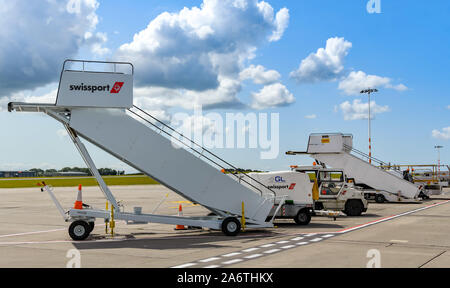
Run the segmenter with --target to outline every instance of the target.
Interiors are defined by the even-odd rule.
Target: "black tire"
[[[359,200],[348,200],[346,203],[344,213],[348,216],[360,216],[362,213],[364,209],[364,207],[363,203]]]
[[[385,195],[380,194],[376,194],[375,198],[375,202],[378,203],[384,203],[386,200],[384,196]]]
[[[311,219],[311,214],[306,210],[300,210],[294,218],[293,218],[297,225],[307,225],[310,223]]]
[[[95,226],[95,222],[90,222],[88,223],[90,228],[89,234],[90,233],[94,230]]]
[[[241,224],[239,220],[234,217],[228,217],[224,219],[222,223],[222,231],[225,235],[230,236],[234,236],[238,235],[241,229]]]
[[[78,241],[85,240],[89,235],[91,230],[90,226],[91,225],[84,221],[76,221],[70,224],[68,231],[70,236],[73,240]]]

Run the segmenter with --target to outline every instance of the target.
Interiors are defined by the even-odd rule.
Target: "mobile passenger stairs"
[[[275,200],[280,201],[272,190],[247,175],[223,174],[222,169],[238,169],[231,164],[187,138],[143,110],[133,105],[133,80],[134,68],[132,63],[67,60],[63,64],[56,103],[52,104],[8,103],[8,110],[20,112],[42,112],[62,123],[86,164],[96,179],[106,199],[111,204],[111,211],[87,207],[65,211],[48,185],[43,188],[48,192],[66,222],[72,222],[69,228],[69,235],[76,240],[84,240],[89,236],[96,218],[102,218],[106,221],[123,220],[129,223],[157,223],[209,228],[215,230],[222,230],[225,235],[236,236],[244,225],[248,228],[272,228],[274,216],[265,221],[274,206]],[[212,212],[217,216],[187,217],[132,213],[126,213],[121,210],[118,203],[99,173],[80,137],[88,141],[127,164],[147,175],[186,199],[203,206]],[[258,187],[254,186],[254,182],[259,183]]]
[[[424,193],[423,186],[418,186],[404,179],[402,173],[398,171],[391,173],[380,167],[373,165],[371,162],[377,163],[382,166],[389,165],[358,150],[353,148],[353,136],[341,133],[329,134],[324,134],[311,134],[309,137],[308,147],[306,152],[299,152],[289,151],[285,154],[290,155],[306,154],[327,166],[335,168],[342,168],[349,179],[353,179],[356,186],[363,188],[364,193],[367,199],[374,199],[378,202],[416,202],[421,198],[428,198]]]

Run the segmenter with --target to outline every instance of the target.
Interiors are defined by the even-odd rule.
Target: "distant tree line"
[[[53,169],[49,169],[45,170],[37,168],[29,169],[29,171],[34,172],[36,172],[37,176],[50,176],[63,172],[78,172],[87,174],[88,176],[92,176],[92,174],[88,168],[72,167],[65,167],[60,170]],[[124,175],[126,171],[120,171],[108,168],[99,168],[98,170],[100,174],[100,175],[104,176],[111,175]]]

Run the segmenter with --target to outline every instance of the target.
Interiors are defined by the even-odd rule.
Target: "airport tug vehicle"
[[[235,236],[244,228],[274,228],[272,215],[279,213],[272,210],[276,203],[285,201],[286,196],[277,196],[274,190],[248,175],[223,174],[220,170],[237,168],[191,140],[137,106],[133,106],[133,80],[134,68],[131,63],[75,60],[66,60],[63,65],[57,96],[56,103],[40,104],[12,102],[8,104],[8,112],[43,112],[62,124],[98,183],[110,209],[98,209],[91,207],[75,207],[67,211],[63,209],[49,185],[44,185],[42,189],[48,192],[65,221],[72,223],[69,228],[69,235],[75,240],[84,240],[91,234],[95,219],[101,218],[114,226],[115,220],[125,221],[129,224],[138,223],[157,223],[209,228],[215,230],[222,230],[225,235]],[[190,201],[201,205],[213,212],[216,216],[186,217],[140,213],[136,208],[133,214],[124,211],[100,175],[92,159],[81,138],[86,140]]]
[[[368,210],[368,201],[365,199],[363,190],[355,186],[352,180],[348,180],[342,169],[338,169],[324,168],[323,166],[315,164],[317,165],[309,166],[291,166],[292,171],[303,173],[305,173],[309,176],[309,180],[313,183],[318,181],[319,199],[315,201],[315,210],[330,210],[341,211],[348,216],[359,216]]]
[[[275,191],[276,195],[278,196],[274,206],[270,212],[268,217],[273,217],[281,219],[293,219],[299,225],[305,225],[309,224],[313,215],[320,215],[330,217],[335,219],[341,215],[340,210],[332,209],[324,209],[326,207],[317,205],[317,201],[320,201],[319,194],[319,187],[316,180],[311,181],[309,176],[306,172],[300,171],[279,171],[275,172],[248,173],[249,176]],[[252,185],[256,187],[261,184],[253,181]]]

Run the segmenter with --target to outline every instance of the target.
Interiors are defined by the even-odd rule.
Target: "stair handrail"
[[[217,166],[223,169],[228,169],[216,161],[219,161],[227,165],[236,171],[238,168],[221,158],[204,147],[198,144],[192,140],[165,123],[161,121],[147,112],[140,108],[135,105],[132,106],[139,111],[152,119],[179,136],[188,141],[192,144],[200,148],[201,148],[202,153],[193,148],[189,145],[177,138],[173,135],[157,125],[146,119],[134,111],[130,109],[127,110],[144,121],[167,135],[172,139],[175,139],[179,142],[193,151],[201,157],[202,157],[213,163]],[[259,181],[245,173],[242,173],[243,176],[249,178],[271,192],[275,197],[277,193]],[[259,188],[238,176],[234,173],[230,173],[240,181],[242,181],[246,183],[258,191],[263,197],[263,191]],[[203,155],[203,151],[207,153],[217,160],[214,160],[207,156]]]

